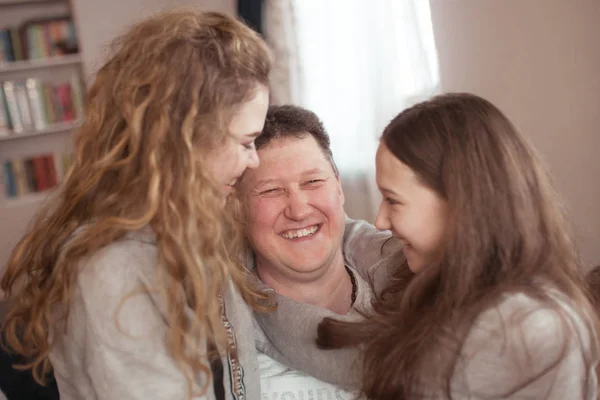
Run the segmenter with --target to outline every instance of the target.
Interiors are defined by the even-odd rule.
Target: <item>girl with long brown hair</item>
[[[234,18],[222,14],[188,11],[168,11],[137,23],[116,41],[113,55],[99,71],[88,95],[84,123],[76,136],[74,165],[55,198],[36,218],[28,232],[13,251],[0,285],[13,305],[2,327],[6,347],[28,358],[38,380],[52,365],[62,399],[155,399],[214,398],[218,386],[227,393],[216,393],[227,398],[258,398],[260,393],[256,369],[249,365],[255,357],[250,308],[260,308],[265,295],[251,285],[248,274],[238,260],[241,238],[236,217],[236,200],[228,194],[244,170],[259,165],[253,141],[262,129],[268,105],[268,78],[272,55],[259,35]],[[224,382],[211,383],[211,360],[219,358],[212,349],[223,355]]]
[[[384,198],[376,220],[378,229],[389,230],[404,243],[404,251],[387,286],[374,300],[372,313],[363,321],[350,323],[327,318],[320,326],[318,344],[323,348],[359,347],[362,355],[362,391],[367,397],[375,399],[592,399],[597,397],[596,367],[598,363],[598,318],[588,299],[584,271],[569,232],[561,206],[548,178],[533,150],[506,117],[490,102],[471,94],[446,94],[406,109],[392,120],[383,133],[377,155],[377,183]]]

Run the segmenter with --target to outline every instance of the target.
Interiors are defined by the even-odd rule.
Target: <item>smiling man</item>
[[[345,267],[341,244],[345,226],[344,198],[338,172],[329,149],[329,139],[316,115],[306,110],[292,106],[280,106],[270,108],[263,133],[255,142],[262,162],[258,168],[244,176],[242,187],[249,220],[247,230],[248,237],[255,254],[256,270],[261,280],[280,294],[302,302],[313,304],[341,314],[347,313],[352,305],[352,272]]]
[[[262,134],[255,141],[261,164],[256,169],[247,171],[237,186],[246,209],[247,221],[247,235],[254,257],[251,267],[265,285],[277,292],[278,309],[274,313],[257,315],[257,319],[266,335],[264,348],[257,344],[258,349],[269,354],[259,353],[261,383],[264,400],[291,398],[351,399],[353,394],[341,388],[318,380],[296,370],[301,369],[347,387],[348,377],[337,376],[335,371],[307,371],[301,366],[316,357],[330,357],[331,353],[321,353],[315,348],[316,326],[324,316],[355,317],[369,306],[373,288],[363,280],[383,257],[383,244],[389,237],[389,233],[379,233],[370,225],[360,221],[347,224],[344,209],[344,197],[339,176],[330,148],[329,139],[319,118],[313,113],[298,106],[270,106]],[[271,344],[292,357],[270,352]],[[271,358],[271,356],[297,368],[289,368]],[[349,362],[354,360],[349,354]]]

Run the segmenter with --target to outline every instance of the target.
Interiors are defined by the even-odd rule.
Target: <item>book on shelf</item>
[[[8,136],[11,132],[9,124],[8,115],[8,105],[6,104],[5,97],[3,94],[3,90],[0,89],[0,137]]]
[[[27,194],[34,193],[38,193],[56,187],[59,183],[57,161],[54,154],[42,154],[31,157],[14,158],[10,160],[4,160],[3,165],[2,178],[4,189],[4,197],[10,199],[16,199]],[[71,167],[72,160],[72,156],[68,154],[63,154],[60,158],[62,171],[64,177]]]
[[[76,33],[72,18],[69,16],[62,16],[49,18],[32,20],[28,21],[17,27],[13,26],[0,30],[0,62],[9,62],[25,60],[45,58],[69,54],[77,53],[78,49]]]
[[[50,127],[55,123],[72,122],[83,118],[83,86],[78,75],[74,74],[69,82],[55,84],[42,81],[36,78],[29,78],[23,81],[4,81],[0,90],[0,136],[18,135],[25,132],[40,131]]]

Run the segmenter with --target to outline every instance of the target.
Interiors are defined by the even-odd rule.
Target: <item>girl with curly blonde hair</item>
[[[237,20],[224,14],[187,11],[164,12],[136,24],[116,41],[114,53],[98,73],[88,95],[84,124],[77,134],[74,165],[52,203],[43,209],[12,253],[0,285],[13,305],[2,327],[5,346],[27,358],[38,381],[52,367],[63,399],[151,399],[214,398],[222,388],[228,398],[259,398],[260,390],[255,368],[243,366],[255,360],[254,340],[240,332],[252,332],[251,308],[259,309],[266,296],[253,286],[238,257],[241,239],[232,187],[245,169],[259,165],[253,139],[261,132],[268,105],[268,78],[272,55],[259,35]],[[222,355],[225,383],[211,380],[211,361],[220,360]]]

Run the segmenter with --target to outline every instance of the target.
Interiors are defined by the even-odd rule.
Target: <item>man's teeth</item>
[[[313,234],[318,230],[318,226],[314,226],[294,231],[288,231],[283,233],[282,236],[289,239],[309,236]]]

